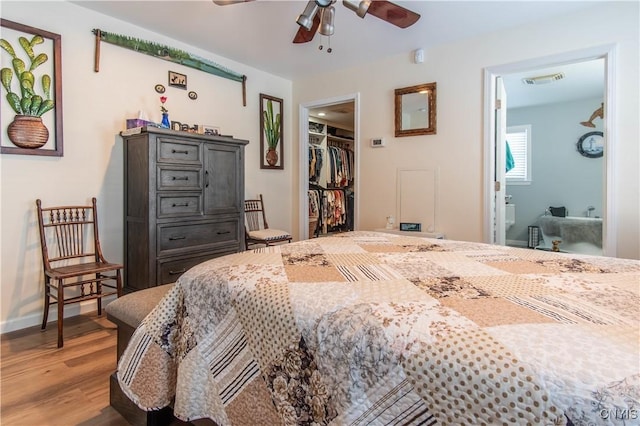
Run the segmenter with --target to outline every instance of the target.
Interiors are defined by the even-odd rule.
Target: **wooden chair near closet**
[[[259,194],[259,199],[244,200],[245,214],[245,247],[248,251],[250,245],[262,244],[266,246],[269,246],[284,242],[291,242],[292,238],[289,232],[277,229],[269,228],[266,218],[262,194]]]
[[[103,255],[99,239],[96,198],[92,198],[92,205],[82,205],[43,207],[40,199],[36,200],[43,265],[44,283],[44,306],[42,330],[46,329],[50,304],[57,304],[58,349],[63,347],[63,329],[64,305],[81,302],[87,300],[96,299],[98,315],[102,314],[102,298],[113,295],[122,296],[121,271],[124,265],[108,262]]]

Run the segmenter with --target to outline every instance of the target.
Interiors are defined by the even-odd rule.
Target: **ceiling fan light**
[[[364,18],[372,1],[368,0],[364,0],[360,1],[354,0],[343,0],[343,4],[348,8],[354,11],[360,18]]]
[[[325,36],[329,36],[334,34],[334,21],[335,9],[332,5],[321,10],[321,22],[318,30],[321,34]]]
[[[318,10],[318,6],[314,0],[310,0],[307,4],[303,13],[299,15],[296,21],[299,25],[308,31],[312,28],[314,18]]]

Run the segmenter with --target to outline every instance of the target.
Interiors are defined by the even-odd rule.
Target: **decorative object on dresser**
[[[244,250],[244,147],[249,141],[217,136],[209,136],[157,128],[143,128],[139,134],[124,136],[124,235],[125,291],[132,291],[173,282],[189,268],[207,259]]]
[[[108,262],[102,253],[99,238],[96,198],[92,198],[92,205],[43,207],[40,199],[36,200],[36,204],[43,264],[44,282],[44,305],[42,330],[46,329],[50,304],[57,304],[58,349],[63,346],[63,331],[64,305],[93,299],[97,300],[97,311],[100,316],[102,312],[102,298],[113,295],[121,296],[122,292],[121,270],[124,265]],[[73,290],[70,295],[67,290]]]
[[[165,128],[169,128],[172,126],[171,125],[168,114],[168,110],[164,105],[167,100],[167,96],[162,96],[160,97],[161,105],[161,110],[162,116],[161,123],[161,127]]]
[[[259,194],[259,199],[244,200],[245,212],[245,247],[248,251],[249,245],[262,244],[268,246],[283,242],[291,242],[292,238],[289,232],[277,229],[269,228],[266,218],[262,194]]]
[[[261,154],[260,165],[261,169],[284,169],[283,144],[283,100],[269,95],[260,94],[260,132],[261,136],[260,143],[260,150]]]
[[[7,95],[0,111],[0,122],[10,123],[5,130],[9,140],[0,144],[0,152],[4,154],[63,156],[62,107],[61,43],[60,35],[0,18],[2,30],[2,39],[0,39],[1,83]],[[46,114],[51,110],[54,114]]]

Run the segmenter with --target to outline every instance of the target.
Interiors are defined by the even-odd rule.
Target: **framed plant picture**
[[[278,98],[263,94],[260,94],[260,169],[284,169],[283,144],[283,100]]]
[[[0,121],[3,125],[3,137],[0,146],[0,153],[5,154],[56,156],[63,156],[61,45],[61,36],[47,31],[3,19],[0,19],[2,34],[0,41],[0,68],[2,100],[0,98]]]

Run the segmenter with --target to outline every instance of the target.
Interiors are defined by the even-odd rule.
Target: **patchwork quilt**
[[[144,410],[155,410],[173,403],[175,415],[184,420],[208,418],[220,425],[377,425],[390,424],[459,425],[627,425],[640,423],[640,261],[559,253],[464,242],[357,231],[229,255],[202,263],[185,273],[137,329],[118,366],[118,381],[128,397]]]

